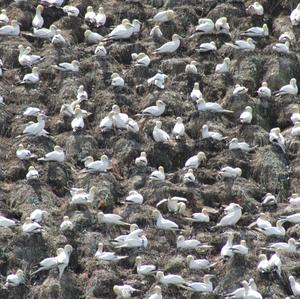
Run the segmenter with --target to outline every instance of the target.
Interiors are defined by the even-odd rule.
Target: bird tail
[[[46,161],[44,157],[37,159],[39,161]]]
[[[238,46],[235,45],[231,43],[227,43],[226,41],[225,45],[232,47],[236,49],[238,49]]]
[[[226,113],[234,113],[234,111],[230,110],[228,110],[224,109],[223,112]]]

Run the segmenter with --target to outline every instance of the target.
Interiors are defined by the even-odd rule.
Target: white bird
[[[184,218],[188,220],[189,220],[193,222],[197,222],[208,223],[210,219],[209,218],[209,214],[207,208],[203,208],[201,212],[197,213],[193,213],[191,218]]]
[[[220,221],[217,225],[218,226],[231,226],[236,224],[240,219],[242,215],[242,207],[239,205],[230,203],[232,210],[229,211]]]
[[[249,153],[247,152],[251,151],[251,149],[249,144],[245,142],[238,142],[238,139],[237,138],[233,138],[229,143],[229,150],[236,150],[238,149],[244,152]]]
[[[116,248],[147,248],[148,244],[148,241],[145,235],[143,234],[140,236],[142,237],[136,236],[132,238],[128,236],[124,241],[118,244],[115,245],[117,245]]]
[[[113,73],[111,76],[111,81],[112,79],[111,85],[115,87],[123,87],[124,85],[124,79],[117,73]]]
[[[151,61],[149,56],[142,52],[138,54],[136,53],[132,53],[131,56],[134,61],[136,61],[135,65],[137,66],[141,65],[142,66],[147,66],[145,67],[149,66],[149,65]]]
[[[92,25],[95,21],[96,13],[94,11],[92,6],[87,6],[87,9],[85,14],[84,19],[86,23],[91,23]]]
[[[130,226],[130,230],[129,234],[121,235],[120,235],[112,240],[111,243],[115,245],[120,245],[127,240],[131,239],[135,239],[139,238],[139,236],[143,234],[144,231],[141,228],[140,230],[137,224],[131,224]]]
[[[299,283],[295,280],[294,276],[289,276],[290,286],[292,290],[294,296],[299,296],[300,294],[300,283]]]
[[[223,167],[218,173],[224,177],[225,178],[234,178],[234,179],[241,176],[242,172],[243,171],[239,168],[233,168],[229,166],[225,166],[227,167]]]
[[[36,13],[32,21],[32,27],[35,28],[42,28],[43,24],[44,24],[44,20],[42,16],[42,11],[43,13],[44,7],[42,5],[38,5],[36,8]]]
[[[25,233],[38,233],[42,231],[42,227],[39,223],[35,222],[31,222],[33,221],[29,218],[31,217],[26,217],[24,224],[22,226],[22,231]]]
[[[6,9],[1,9],[0,18],[0,25],[7,25],[9,23],[9,19],[7,15]]]
[[[157,74],[147,80],[148,85],[154,85],[161,89],[164,89],[165,85],[164,87],[165,80],[169,77],[168,76],[159,71]]]
[[[31,211],[30,217],[31,221],[39,223],[43,222],[43,218],[47,218],[48,216],[48,212],[44,210],[39,209],[35,209],[32,213]]]
[[[206,259],[196,259],[196,261],[192,255],[188,255],[186,259],[187,263],[189,269],[194,270],[205,270],[209,269],[215,265],[216,264],[212,264]]]
[[[208,294],[213,292],[213,285],[211,281],[211,279],[215,276],[210,274],[205,274],[203,278],[203,282],[196,282],[186,283],[187,287],[187,289],[192,291],[194,292]]]
[[[141,24],[142,24],[138,19],[134,19],[132,22],[133,32],[133,34],[138,34],[140,32],[141,28]]]
[[[121,225],[129,225],[129,224],[123,221],[122,222],[122,217],[116,214],[104,214],[104,213],[100,211],[97,215],[98,221],[100,223],[110,224]]]
[[[200,163],[206,160],[206,156],[204,152],[201,151],[196,154],[198,155],[195,155],[189,158],[185,163],[185,164],[184,168],[189,169],[197,169],[199,167]]]
[[[295,125],[296,122],[300,122],[300,113],[298,105],[294,105],[293,107],[292,105],[292,114],[290,118],[294,125]]]
[[[31,73],[25,74],[21,82],[19,83],[22,84],[35,84],[39,82],[39,69],[37,67],[33,67]]]
[[[139,167],[143,166],[147,166],[148,162],[147,157],[145,152],[141,152],[140,156],[135,159],[135,165]]]
[[[231,248],[233,245],[234,234],[231,232],[227,232],[228,235],[226,243],[222,248],[220,253],[222,257],[231,257],[233,256],[233,252],[232,252]]]
[[[249,248],[248,248],[245,240],[241,240],[239,245],[234,245],[230,248],[234,254],[236,254],[247,255],[249,251]]]
[[[60,225],[60,230],[62,231],[66,231],[73,230],[74,226],[73,223],[68,216],[64,216],[63,219],[62,223]]]
[[[96,192],[97,192],[97,188],[94,186],[92,186],[89,191],[88,193],[82,190],[80,190],[72,194],[72,197],[70,203],[73,204],[84,204],[91,203],[94,201]]]
[[[300,213],[294,213],[296,214],[292,214],[287,216],[280,216],[280,219],[284,220],[286,222],[290,222],[295,224],[300,223]]]
[[[247,30],[242,34],[244,35],[254,37],[265,37],[269,35],[269,30],[267,24],[263,24],[263,26],[261,27],[252,27]]]
[[[144,199],[142,193],[141,195],[138,191],[134,190],[130,190],[128,195],[125,199],[125,203],[138,204],[142,204]]]
[[[158,117],[162,115],[165,111],[166,105],[163,101],[159,100],[157,100],[155,106],[150,106],[146,108],[141,112],[144,114],[149,114],[153,116]]]
[[[102,155],[99,160],[94,161],[93,157],[91,156],[87,156],[87,157],[83,159],[85,166],[86,170],[89,172],[106,172],[111,166],[111,162],[107,156],[106,155]]]
[[[108,34],[107,38],[109,39],[116,40],[127,39],[131,37],[134,31],[134,27],[133,26],[129,21],[128,19],[123,19],[121,24],[114,28],[111,33]]]
[[[62,9],[64,12],[65,13],[70,17],[78,17],[78,16],[80,12],[78,8],[74,6],[68,5],[64,5],[66,6],[62,7]]]
[[[158,170],[153,171],[150,176],[150,179],[153,180],[157,180],[164,181],[165,179],[165,175],[164,168],[163,166],[159,166],[158,169]]]
[[[105,47],[103,42],[99,42],[96,48],[95,49],[94,54],[99,57],[105,57],[107,55],[107,51]]]
[[[257,219],[253,224],[256,224],[258,228],[264,229],[271,228],[272,226],[272,225],[267,219],[267,217],[265,213],[260,213],[259,217]]]
[[[71,126],[73,130],[73,132],[75,132],[80,129],[83,129],[84,127],[84,121],[82,112],[80,108],[81,107],[76,107],[74,111],[74,117],[71,123]]]
[[[31,47],[27,47],[26,50],[23,45],[19,45],[18,47],[19,51],[18,62],[19,60],[20,65],[25,66],[31,67],[34,64],[36,64],[42,61],[45,58],[38,55],[29,55],[31,51]]]
[[[32,158],[36,158],[36,155],[32,154],[30,150],[24,148],[23,144],[19,144],[16,152],[16,156],[21,160],[27,160]]]
[[[61,33],[62,31],[60,29],[56,29],[56,31],[51,40],[51,43],[56,46],[62,46],[66,45],[66,41],[65,39]]]
[[[103,251],[103,243],[99,242],[98,244],[98,248],[95,254],[96,259],[102,261],[114,262],[117,261],[127,258],[129,256],[120,256],[115,253],[116,252],[111,252]]]
[[[24,272],[22,270],[18,269],[15,274],[11,274],[7,276],[6,280],[5,287],[15,287],[25,283],[25,279]]]
[[[230,27],[228,22],[227,17],[222,17],[218,19],[217,19],[215,23],[215,25],[216,31],[217,31],[221,33],[228,34],[230,35]]]
[[[235,44],[229,43],[224,43],[227,45],[236,49],[243,50],[253,50],[255,49],[255,45],[252,38],[251,39],[250,37],[245,40],[237,40],[233,43]]]
[[[114,285],[113,290],[113,292],[117,295],[117,299],[126,299],[131,298],[132,294],[136,291],[140,291],[137,289],[136,289],[129,285],[125,284],[123,285]]]
[[[156,219],[156,226],[158,229],[167,230],[178,230],[178,225],[174,222],[170,220],[164,218],[158,210],[154,210],[153,213],[153,215]]]
[[[185,69],[185,73],[197,74],[198,73],[197,66],[197,61],[193,61],[195,60],[192,61],[188,64],[186,65]]]
[[[240,118],[240,122],[243,124],[250,124],[252,120],[253,115],[252,114],[252,107],[248,106],[247,105],[242,113],[241,112]]]
[[[280,277],[281,275],[282,262],[280,258],[281,249],[276,249],[276,252],[270,257],[269,262],[273,270],[275,270],[279,275]]]
[[[221,74],[229,73],[230,67],[230,59],[229,57],[225,57],[223,61],[223,63],[219,64],[217,64],[215,68],[215,72]]]
[[[89,29],[84,32],[85,42],[88,44],[97,44],[103,40],[104,38],[103,36],[96,32],[93,32]]]
[[[156,204],[156,208],[157,207],[166,202],[167,202],[167,205],[169,212],[176,213],[180,211],[181,208],[182,210],[182,205],[179,203],[183,203],[188,201],[187,199],[182,197],[174,196],[175,197],[171,197],[163,199]],[[185,208],[185,205],[184,206]]]
[[[213,140],[217,140],[220,141],[224,139],[225,138],[227,138],[222,136],[222,134],[218,132],[210,131],[209,130],[207,125],[203,125],[202,128],[201,133],[202,131],[202,137],[203,139],[212,138]]]
[[[164,35],[163,34],[160,29],[159,25],[155,25],[151,30],[149,35],[154,39],[157,38],[159,39],[160,38]]]
[[[204,43],[200,44],[199,48],[199,52],[203,53],[206,52],[216,51],[217,49],[216,45],[214,41],[212,41],[208,43]]]
[[[199,83],[195,82],[194,85],[193,89],[190,95],[193,100],[196,101],[202,98],[203,98],[202,92],[201,92],[199,87]]]
[[[176,245],[177,249],[195,249],[201,247],[201,242],[199,240],[193,239],[186,240],[184,236],[180,235],[177,239]]]
[[[175,19],[176,16],[174,11],[170,9],[170,10],[163,11],[159,12],[154,16],[152,20],[155,22],[161,23],[168,22],[174,19]]]
[[[188,169],[187,173],[184,174],[183,178],[183,182],[187,184],[190,183],[195,183],[196,179],[192,168],[191,168],[189,169]]]
[[[127,129],[129,132],[138,133],[139,131],[139,126],[137,122],[131,118],[128,118],[127,125]]]
[[[94,18],[94,21],[97,28],[101,26],[104,26],[106,22],[106,18],[107,19],[105,14],[104,11],[103,7],[99,7],[98,10],[98,11]]]
[[[283,252],[291,253],[295,253],[297,250],[297,244],[294,238],[289,238],[287,243],[285,242],[278,242],[274,243],[269,246],[270,249],[275,249],[273,250],[279,249]]]
[[[16,20],[12,20],[11,23],[11,25],[6,25],[0,28],[0,36],[16,36],[20,35],[20,26],[18,21]]]
[[[156,279],[161,283],[165,285],[171,284],[176,285],[180,285],[185,284],[185,280],[179,275],[169,274],[165,276],[163,272],[162,271],[158,271],[156,274]]]
[[[289,53],[290,42],[288,41],[287,41],[283,43],[277,43],[274,45],[272,47],[273,50],[279,53],[285,53],[285,54]]]
[[[38,161],[52,161],[63,162],[65,159],[65,154],[63,148],[59,147],[61,146],[56,145],[54,148],[54,151],[48,153],[43,157],[38,159]]]
[[[155,141],[156,142],[166,142],[170,141],[170,137],[168,133],[161,129],[162,123],[161,121],[156,121],[152,133],[153,138]]]
[[[266,205],[272,205],[277,204],[277,200],[275,196],[271,193],[266,193],[264,197],[263,196],[262,200],[263,198],[262,205],[268,206]]]
[[[148,275],[152,274],[156,272],[156,266],[154,265],[142,265],[142,258],[139,256],[137,256],[135,260],[135,264],[137,268],[137,273],[143,275]]]
[[[284,227],[281,225],[285,222],[281,220],[279,220],[276,222],[276,226],[274,228],[273,226],[271,227],[260,228],[261,232],[267,236],[285,236],[286,231]]]
[[[215,27],[214,23],[211,19],[207,18],[200,18],[198,21],[198,25],[196,26],[195,31],[198,32],[210,33],[214,31],[214,27]]]
[[[290,83],[280,88],[280,90],[275,92],[276,96],[285,95],[285,94],[296,95],[298,94],[298,91],[297,82],[295,78],[292,78],[290,81]]]
[[[28,181],[33,180],[37,180],[39,179],[39,175],[38,171],[33,167],[35,166],[30,166],[28,169],[28,171],[26,175],[27,182]]]
[[[245,87],[239,84],[236,84],[234,89],[233,91],[233,95],[237,95],[244,94],[248,92],[248,88]]]
[[[291,12],[290,17],[291,22],[293,26],[296,26],[300,24],[300,4],[298,4],[296,8]]]
[[[162,294],[161,287],[157,285],[154,288],[154,293],[148,297],[146,298],[149,299],[163,299]]]
[[[296,206],[300,205],[300,197],[298,193],[294,193],[290,196],[292,197],[287,198],[289,199],[289,203],[292,205]]]
[[[259,262],[257,266],[257,270],[261,273],[268,273],[272,271],[272,267],[266,255],[264,254],[260,254],[259,257]]]
[[[262,86],[257,90],[257,92],[260,97],[264,97],[269,98],[271,97],[271,91],[269,87],[268,86],[267,82],[262,82]]]
[[[34,107],[27,107],[25,111],[23,113],[24,116],[36,116],[42,111],[38,108]]]
[[[291,131],[291,135],[294,137],[299,137],[300,135],[300,122],[295,122],[295,123]]]
[[[57,32],[57,27],[53,24],[51,25],[50,25],[49,29],[47,28],[39,28],[41,29],[34,28],[33,31],[33,36],[42,39],[52,39]]]
[[[197,110],[202,112],[204,111],[208,111],[214,113],[233,113],[233,111],[229,110],[223,109],[220,104],[213,102],[204,102],[206,101],[202,98],[201,98],[197,100]]]
[[[73,73],[79,72],[80,62],[76,60],[74,60],[70,63],[66,62],[60,63],[57,65],[52,65],[52,67],[58,70],[65,72],[75,72]]]
[[[280,128],[272,128],[270,132],[269,133],[269,141],[273,144],[278,145],[285,154],[285,139],[281,133]]]
[[[179,138],[184,136],[185,132],[185,127],[183,123],[183,121],[181,117],[177,117],[176,120],[176,122],[174,126],[172,131],[172,135],[174,135],[176,139],[180,139]]]
[[[250,5],[247,9],[247,12],[249,12],[249,14],[254,15],[262,16],[264,13],[264,9],[262,5],[258,2],[254,2],[254,3]]]
[[[0,227],[11,227],[16,225],[16,221],[13,220],[5,217],[1,215],[0,216]]]
[[[290,42],[295,39],[295,35],[293,31],[287,31],[283,33],[279,36],[278,41],[280,42],[284,42],[288,41]]]

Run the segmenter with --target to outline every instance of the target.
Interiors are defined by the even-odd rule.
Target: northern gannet
[[[159,12],[154,16],[152,20],[155,22],[160,23],[162,23],[170,21],[174,19],[175,19],[176,16],[174,11],[170,9],[170,10],[163,11]]]
[[[289,199],[289,203],[292,205],[296,206],[300,205],[300,197],[298,193],[294,193],[287,199]]]
[[[214,31],[214,23],[211,19],[207,18],[201,18],[198,20],[198,24],[195,28],[195,31],[198,32],[210,33]]]
[[[89,191],[88,193],[84,191],[80,191],[75,193],[76,194],[72,194],[72,198],[71,199],[70,204],[84,204],[91,203],[94,201],[97,190],[98,189],[94,186],[92,186]]]
[[[32,70],[32,72],[25,75],[20,83],[21,84],[35,84],[39,82],[39,69],[37,67],[33,67]]]
[[[247,8],[247,12],[252,15],[256,15],[261,16],[264,14],[264,9],[262,5],[259,2],[255,2],[252,4]]]
[[[295,39],[295,35],[293,31],[287,31],[282,34],[280,36],[278,40],[280,41],[278,42],[284,42],[288,41],[290,42]]]
[[[131,298],[132,294],[136,291],[140,291],[137,289],[136,289],[129,285],[125,284],[123,285],[114,285],[113,290],[113,291],[117,296],[118,299],[126,299]]]
[[[11,227],[16,225],[16,221],[13,220],[5,217],[1,215],[0,216],[0,227]]]
[[[233,95],[237,95],[244,94],[248,92],[248,88],[245,87],[239,84],[236,84],[234,89],[233,91]]]
[[[188,220],[189,220],[193,222],[199,222],[208,223],[210,219],[209,218],[209,214],[207,208],[203,208],[201,212],[197,213],[193,213],[191,218],[184,218]]]
[[[98,11],[94,18],[95,25],[97,28],[105,25],[106,21],[106,15],[105,15],[103,7],[100,7],[99,6]]]
[[[95,21],[96,13],[94,11],[92,6],[87,6],[87,10],[85,14],[84,19],[86,23],[91,23],[92,25]]]
[[[113,262],[121,260],[126,258],[129,256],[120,256],[115,253],[116,252],[111,252],[103,251],[103,243],[101,242],[98,243],[98,248],[95,254],[96,259],[100,261],[104,261]]]
[[[34,28],[33,31],[33,36],[42,39],[52,39],[57,32],[57,27],[53,24],[51,25],[50,25],[49,29],[47,28],[39,28],[41,29]]]
[[[184,136],[185,132],[185,127],[183,123],[183,121],[181,117],[177,117],[176,120],[176,122],[174,126],[172,131],[172,135],[174,135],[176,139],[180,139],[179,138]]]
[[[165,85],[164,87],[165,80],[169,77],[168,76],[159,71],[158,72],[158,73],[152,77],[147,80],[148,85],[154,85],[161,89],[164,89]]]
[[[254,37],[265,37],[269,35],[269,30],[267,24],[263,24],[263,26],[261,27],[252,27],[247,30],[242,34],[244,35]]]
[[[41,5],[38,5],[36,8],[36,13],[32,21],[32,26],[33,28],[37,28],[38,29],[43,27],[44,21],[43,16],[42,18],[42,13],[44,9],[45,8]]]
[[[1,9],[0,18],[0,25],[7,25],[9,23],[9,19],[7,15],[6,9]]]
[[[75,72],[73,73],[79,72],[80,62],[76,60],[74,60],[70,63],[66,62],[60,63],[57,65],[52,65],[52,67],[58,70],[65,72]]]
[[[291,22],[293,26],[296,26],[300,24],[300,4],[298,4],[296,8],[291,12],[290,17]]]
[[[139,167],[143,166],[147,166],[148,162],[147,157],[145,152],[141,152],[140,156],[135,159],[135,165]]]
[[[25,111],[23,113],[24,116],[36,116],[42,111],[39,108],[35,107],[27,107]]]
[[[252,115],[252,107],[248,106],[246,106],[244,110],[241,114],[239,120],[240,118],[240,123],[245,124],[250,124],[252,120],[253,116]]]
[[[133,33],[134,29],[133,25],[130,23],[128,19],[124,19],[123,18],[122,23],[112,30],[112,32],[108,34],[107,38],[109,39],[116,40],[127,39],[131,37]]]
[[[194,282],[186,283],[187,287],[186,287],[187,289],[192,291],[192,292],[208,294],[213,292],[213,285],[211,281],[211,279],[215,276],[210,274],[205,274],[203,278],[203,282]]]
[[[197,66],[197,61],[193,61],[195,60],[192,61],[188,64],[186,65],[185,69],[185,73],[197,74],[198,73]]]
[[[60,225],[60,230],[64,232],[64,231],[73,230],[74,226],[72,221],[70,220],[69,216],[64,216],[63,219],[62,223]]]
[[[200,241],[195,239],[188,239],[187,241],[183,235],[179,235],[181,236],[178,236],[176,244],[177,249],[194,249],[202,247]]]
[[[96,32],[93,32],[89,29],[84,32],[85,42],[88,44],[97,44],[103,40],[104,38],[103,36]]]
[[[159,25],[155,25],[151,30],[149,35],[154,39],[157,38],[161,38],[163,35],[160,29]]]
[[[122,243],[129,239],[135,239],[140,238],[138,237],[144,233],[143,229],[139,229],[138,225],[136,224],[130,224],[130,231],[129,233],[124,235],[120,235],[112,240],[111,243],[114,245],[122,245]]]
[[[275,227],[271,226],[273,227],[260,228],[260,231],[267,236],[285,236],[286,231],[284,227],[281,225],[285,222],[282,220],[278,220]]]
[[[141,237],[137,236],[132,238],[131,237],[125,238],[127,239],[120,243],[115,246],[117,248],[147,248],[148,244],[148,241],[144,233],[143,235],[142,233]]]
[[[296,122],[293,127],[291,131],[291,135],[294,137],[299,137],[300,135],[300,122]]]
[[[125,113],[121,113],[120,108],[118,105],[114,105],[112,106],[113,118],[113,126],[114,126],[118,129],[127,129],[127,127],[128,119],[129,119],[127,114]]]
[[[249,225],[249,228],[255,225],[257,225],[258,228],[266,229],[272,227],[272,224],[269,222],[265,213],[260,213],[258,219],[257,217],[256,221]]]
[[[39,175],[38,171],[33,167],[35,166],[30,166],[28,169],[28,171],[26,175],[27,182],[28,181],[33,180],[37,180],[39,179]]]
[[[300,294],[300,283],[295,280],[294,276],[289,276],[290,288],[291,286],[292,291],[294,296],[299,296]]]
[[[162,124],[161,121],[156,121],[153,130],[152,135],[155,142],[168,142],[170,141],[170,137],[168,133],[161,129]]]
[[[212,138],[213,140],[217,140],[219,141],[225,139],[225,137],[221,136],[223,135],[218,132],[210,131],[209,130],[207,125],[203,125],[202,128],[202,137],[203,139]]]
[[[49,214],[47,211],[39,209],[35,209],[32,213],[31,211],[30,217],[31,221],[39,223],[43,222],[44,219],[48,218]]]
[[[278,145],[285,154],[285,140],[281,132],[280,128],[276,127],[278,128],[272,128],[269,133],[269,141],[273,144]]]
[[[19,144],[17,148],[16,155],[20,160],[27,160],[32,158],[36,158],[37,156],[33,154],[32,154],[30,150],[24,148],[23,144]]]
[[[39,223],[35,222],[31,222],[33,221],[29,218],[31,217],[26,217],[24,224],[22,226],[22,231],[25,233],[29,233],[27,234],[34,233],[38,233],[42,231],[42,227]]]
[[[183,177],[183,181],[185,184],[194,183],[195,183],[196,179],[192,168],[191,168],[189,169],[188,169],[187,173],[185,173]]]
[[[196,154],[198,155],[195,155],[189,158],[185,163],[185,164],[184,168],[189,169],[197,169],[199,167],[200,163],[206,160],[206,156],[204,152],[201,151]]]
[[[78,8],[74,6],[68,5],[64,5],[66,6],[62,7],[62,9],[64,12],[65,13],[70,17],[78,17],[78,16],[80,12]]]
[[[268,247],[271,249],[275,249],[273,250],[279,249],[283,252],[291,253],[295,253],[297,250],[297,244],[294,238],[289,238],[287,243],[285,242],[279,242],[273,243]]]
[[[109,214],[111,213],[105,214],[101,211],[99,213],[98,211],[97,218],[99,223],[111,224],[120,225],[129,225],[129,224],[123,221],[122,222],[122,217],[116,214]]]
[[[241,176],[242,172],[242,170],[241,169],[237,167],[238,168],[229,167],[231,166],[225,166],[227,167],[223,167],[218,173],[224,178],[236,178]]]
[[[75,132],[80,129],[83,129],[84,127],[84,121],[82,112],[80,108],[81,107],[76,107],[74,111],[74,117],[71,123],[71,126],[73,130],[73,132]]]
[[[262,199],[263,199],[262,204],[263,205],[267,206],[268,205],[272,205],[277,204],[277,200],[275,196],[271,193],[266,193]]]
[[[218,19],[217,19],[215,23],[215,27],[217,32],[228,34],[230,34],[230,27],[228,22],[227,17],[222,17]]]
[[[18,269],[15,274],[11,274],[7,276],[5,284],[5,287],[15,287],[25,283],[25,279],[24,272],[20,269]]]
[[[235,44],[229,43],[224,43],[227,45],[236,49],[243,50],[253,50],[255,49],[255,45],[252,39],[250,37],[246,39],[248,40],[237,40],[233,43]]]
[[[55,34],[54,34],[52,38],[51,43],[56,46],[62,46],[66,45],[66,41],[63,36],[62,37],[61,30],[59,29],[57,29]]]
[[[142,23],[137,19],[134,19],[132,22],[133,30],[133,34],[138,34],[140,31]]]
[[[224,216],[223,217],[217,225],[218,226],[231,226],[236,224],[240,219],[242,215],[242,208],[240,205],[236,204],[231,204],[231,206],[232,210],[231,210]]]
[[[103,42],[99,42],[96,48],[95,49],[94,54],[99,57],[105,57],[107,55],[107,51],[105,47]]]
[[[42,61],[45,58],[38,55],[29,55],[31,51],[31,47],[27,47],[26,50],[23,45],[19,45],[18,47],[19,51],[18,62],[19,62],[21,66],[26,66],[30,67],[34,64],[36,64]]]
[[[142,258],[139,256],[137,256],[135,260],[135,265],[137,268],[137,273],[143,275],[148,275],[152,274],[156,272],[156,266],[154,265],[142,265]]]
[[[197,100],[197,107],[198,111],[207,111],[215,113],[233,113],[233,111],[229,110],[223,109],[220,104],[213,102],[204,102],[206,101],[202,98],[201,98]]]
[[[283,43],[277,43],[272,46],[272,49],[277,52],[280,53],[285,53],[285,54],[289,53],[290,42],[288,41],[287,41]]]
[[[278,90],[280,91],[275,91],[275,96],[286,95],[284,94],[297,95],[298,93],[298,91],[297,82],[295,78],[292,78],[289,84],[285,85]]]
[[[292,105],[292,114],[290,118],[293,123],[294,125],[295,123],[300,121],[300,111],[298,105],[294,105],[293,107]]]
[[[195,258],[191,255],[188,255],[186,259],[187,263],[189,269],[194,270],[205,270],[209,269],[215,265],[216,264],[212,264],[206,259],[193,259]]]
[[[259,257],[259,262],[257,266],[257,268],[258,272],[263,273],[268,273],[272,271],[272,267],[266,255],[264,254],[260,254]]]
[[[200,83],[196,82],[195,81],[193,89],[190,95],[193,100],[196,101],[202,98],[203,98],[202,92],[200,91],[199,84]]]
[[[233,253],[234,254],[236,254],[247,255],[249,251],[249,248],[248,248],[245,240],[241,240],[240,242],[241,243],[237,245],[233,245],[230,249]]]
[[[165,180],[165,176],[164,167],[159,165],[158,170],[153,171],[150,176],[149,178],[152,180],[158,180],[163,181]]]
[[[154,292],[148,297],[146,298],[149,299],[163,299],[162,294],[161,287],[157,285],[156,285],[153,290]]]
[[[153,213],[154,218],[155,216],[156,222],[156,226],[158,229],[167,230],[177,230],[179,229],[177,224],[174,222],[164,218],[158,210],[154,210]]]
[[[223,63],[219,64],[217,64],[215,68],[215,72],[221,74],[229,73],[230,63],[230,59],[229,57],[225,57],[223,61]]]
[[[11,23],[11,25],[6,25],[0,28],[0,35],[5,36],[16,36],[20,35],[20,26],[18,21],[16,20],[12,20]]]
[[[59,147],[61,146],[56,145],[54,148],[54,151],[48,153],[43,157],[38,159],[38,161],[52,161],[63,162],[65,159],[65,154],[63,148]]]
[[[125,199],[125,203],[136,204],[142,204],[144,199],[142,193],[141,195],[138,191],[134,190],[130,190],[128,195]]]
[[[217,49],[216,45],[214,41],[212,41],[208,43],[204,43],[200,44],[199,48],[199,52],[207,52],[216,51]]]
[[[172,196],[174,197],[171,197],[163,199],[156,204],[156,208],[157,207],[166,202],[169,212],[176,213],[181,211],[179,210],[183,208],[182,203],[189,201],[185,198],[176,196]],[[185,209],[185,204],[184,207]]]
[[[124,85],[124,79],[117,73],[113,73],[111,76],[111,85],[115,87],[123,87]]]
[[[234,236],[233,232],[227,232],[226,234],[228,235],[226,243],[222,248],[220,253],[222,257],[232,257],[233,255],[233,251],[232,253],[231,247],[233,246],[233,242]]]
[[[294,213],[296,214],[292,214],[287,216],[280,216],[280,219],[284,220],[286,222],[290,222],[295,224],[300,223],[300,213]]]
[[[94,161],[93,157],[92,156],[88,156],[84,159],[83,159],[85,166],[86,170],[89,172],[106,172],[111,166],[111,162],[107,156],[106,155],[102,155],[99,160]]]
[[[272,270],[274,270],[279,274],[277,275],[281,276],[282,264],[280,257],[280,253],[283,251],[280,249],[276,249],[276,252],[270,257],[269,262],[272,268]]]
[[[251,151],[251,149],[249,144],[245,142],[239,142],[237,138],[233,138],[229,143],[229,150],[236,150],[238,149],[244,152],[249,153],[247,152]]]
[[[165,276],[163,272],[162,271],[158,271],[156,274],[156,279],[161,283],[164,285],[172,284],[175,285],[181,285],[186,283],[184,279],[179,275],[169,274]]]
[[[153,116],[158,117],[162,115],[165,111],[166,105],[162,100],[157,100],[155,106],[151,106],[146,108],[141,112],[144,114],[149,114]]]
[[[271,97],[271,91],[269,87],[268,86],[267,82],[262,82],[262,86],[257,90],[257,92],[260,97],[264,97],[269,98]]]
[[[134,53],[132,53],[131,56],[134,61],[136,61],[135,65],[138,66],[147,66],[145,67],[149,66],[150,62],[151,62],[150,57],[143,52],[138,53],[140,54]]]

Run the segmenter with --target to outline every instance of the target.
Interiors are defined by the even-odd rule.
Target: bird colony
[[[249,299],[272,298],[300,298],[299,252],[300,208],[300,115],[297,83],[300,79],[299,47],[300,5],[293,1],[189,1],[173,0],[147,1],[133,0],[81,1],[47,0],[35,1],[2,1],[0,20],[0,160],[0,298],[106,298],[144,298],[151,299],[174,298],[242,298]]]

